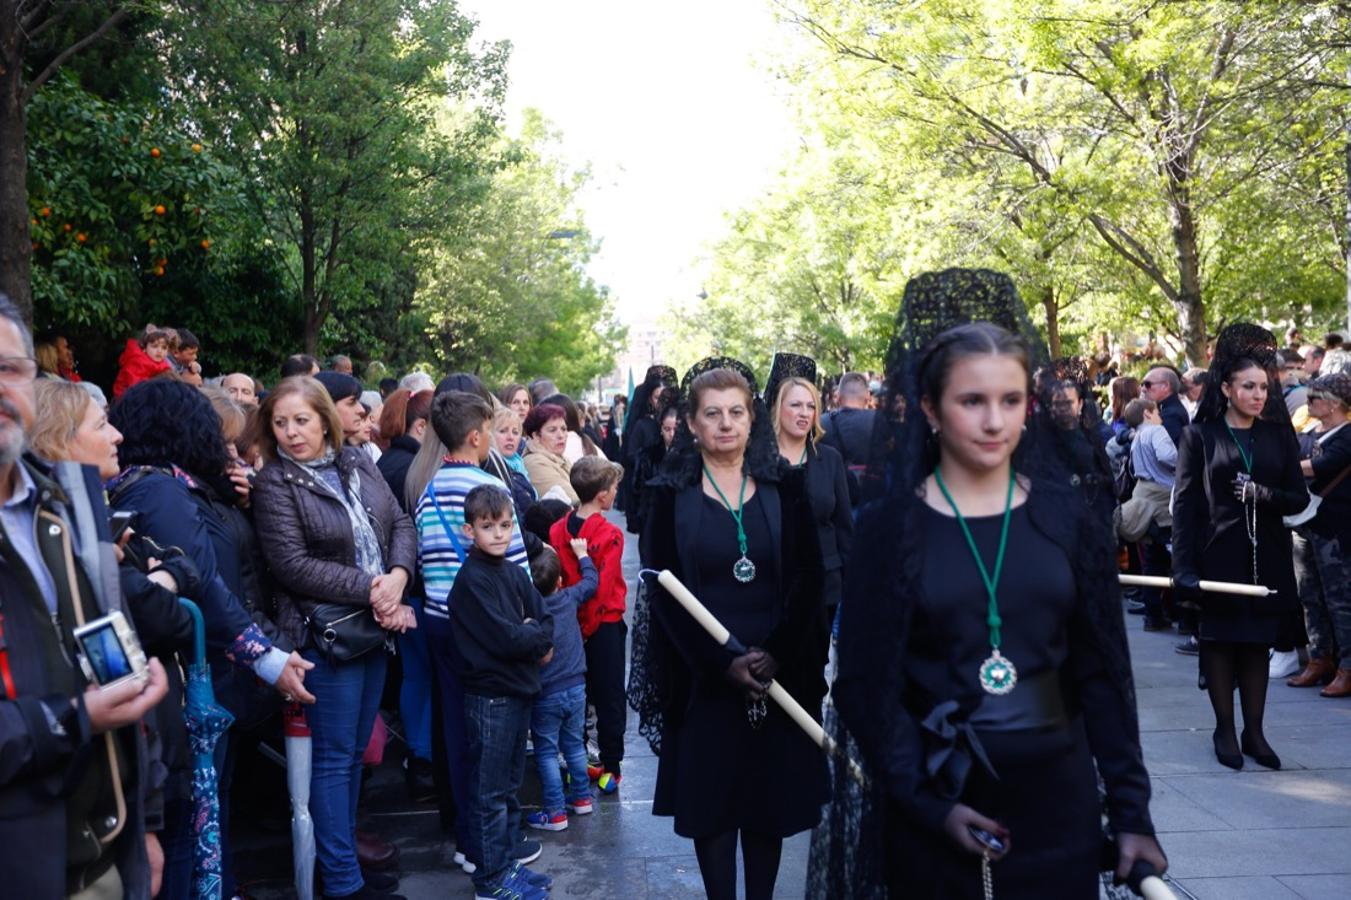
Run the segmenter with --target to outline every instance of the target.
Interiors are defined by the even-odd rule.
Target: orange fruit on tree
[[[78,243],[82,244],[87,241],[87,237],[85,233],[81,232],[76,232],[76,239]]]
[[[210,248],[211,243],[209,239],[203,239],[200,243],[201,249],[206,250]]]
[[[154,211],[155,215],[161,216],[165,215],[166,211],[167,211],[165,206],[161,204],[154,206]]]
[[[193,143],[191,146],[192,152],[196,153],[200,153],[203,149],[202,144],[198,143]]]
[[[159,148],[155,147],[151,149],[150,154],[152,157],[157,159],[161,157],[161,152]]]
[[[40,215],[45,218],[51,216],[51,211],[50,207],[45,206],[40,209]]]
[[[149,247],[153,247],[157,244],[156,239],[150,238],[147,242]]]
[[[63,231],[67,233],[71,232],[73,230],[73,226],[69,223],[63,223]]]
[[[156,261],[156,267],[163,268],[167,266],[167,258],[162,258]]]
[[[157,266],[154,270],[154,274],[158,277],[163,277],[166,271],[163,266]]]

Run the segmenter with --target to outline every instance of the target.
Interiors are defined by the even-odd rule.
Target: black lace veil
[[[782,465],[767,409],[759,392],[754,372],[745,363],[731,357],[717,356],[699,361],[687,371],[681,380],[676,435],[650,487],[673,486],[679,488],[698,483],[702,475],[702,457],[688,426],[690,386],[699,375],[718,369],[729,369],[741,375],[750,387],[753,399],[753,419],[744,463],[746,471],[758,482],[778,482],[782,472]],[[660,755],[665,710],[672,699],[672,671],[668,663],[675,651],[651,614],[647,577],[640,577],[633,608],[631,636],[631,654],[627,698],[639,719],[639,733],[648,743],[654,754]]]
[[[1269,380],[1268,398],[1261,418],[1286,424],[1290,423],[1290,416],[1280,390],[1280,375],[1277,355],[1278,347],[1274,335],[1268,330],[1257,325],[1239,322],[1226,326],[1217,338],[1206,388],[1194,419],[1198,423],[1220,421],[1229,406],[1220,386],[1228,381],[1236,371],[1238,365],[1247,361],[1255,362],[1267,371]]]
[[[814,358],[800,354],[781,352],[776,352],[772,360],[763,396],[766,405],[772,413],[777,402],[779,387],[786,378],[799,377],[816,384],[817,380],[817,368]]]
[[[1050,402],[1061,379],[1053,366],[1009,276],[985,269],[951,269],[919,275],[907,283],[886,361],[886,386],[877,417],[853,549],[846,568],[837,650],[838,670],[830,698],[839,715],[827,708],[827,730],[870,772],[870,787],[861,789],[842,765],[832,764],[832,798],[813,837],[807,897],[885,899],[888,816],[896,815],[879,768],[898,727],[883,711],[896,707],[881,699],[905,696],[905,674],[899,659],[908,639],[911,603],[919,590],[923,531],[921,486],[938,460],[938,445],[920,408],[920,388],[936,350],[954,339],[954,327],[986,321],[1022,338],[1028,349],[1029,372],[1050,373],[1035,385],[1026,428],[1012,465],[1029,489],[1050,529],[1082,530],[1073,564],[1093,622],[1095,650],[1103,654],[1124,691],[1134,696],[1115,570],[1114,540],[1107,526],[1083,528],[1088,507],[1061,431],[1050,418]],[[890,824],[903,830],[909,826],[898,818]]]

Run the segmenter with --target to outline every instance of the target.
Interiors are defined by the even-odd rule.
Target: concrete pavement
[[[1153,815],[1179,887],[1204,900],[1308,900],[1351,897],[1351,701],[1323,699],[1313,690],[1288,688],[1281,682],[1271,683],[1266,726],[1269,741],[1285,762],[1284,771],[1270,772],[1250,762],[1241,773],[1225,769],[1215,761],[1210,741],[1213,724],[1206,696],[1196,688],[1196,659],[1173,653],[1176,635],[1142,632],[1139,617],[1129,617],[1145,757],[1154,781]],[[656,762],[631,719],[623,784],[620,794],[600,799],[595,815],[573,818],[567,832],[532,834],[544,843],[545,853],[532,867],[555,877],[555,897],[684,900],[703,896],[692,844],[672,834],[670,821],[650,815]],[[464,900],[473,896],[470,880],[450,864],[453,847],[440,832],[433,807],[408,803],[396,762],[402,748],[394,741],[386,765],[372,776],[363,800],[363,825],[398,843],[402,852],[402,893],[413,900]],[[256,821],[236,821],[241,836],[240,870],[248,875],[248,890],[262,900],[291,896],[288,835],[260,829]],[[776,897],[801,898],[807,865],[808,835],[786,842]],[[530,763],[522,802],[538,803],[538,780]],[[629,540],[625,560],[632,585],[637,578],[636,540]]]

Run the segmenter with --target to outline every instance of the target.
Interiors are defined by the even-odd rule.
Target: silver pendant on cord
[[[1001,655],[999,649],[992,649],[992,655],[983,662],[979,671],[979,680],[982,688],[989,694],[1001,696],[1010,693],[1017,684],[1017,672],[1012,662]]]
[[[746,707],[748,722],[753,730],[759,730],[762,726],[764,721],[767,716],[767,706],[764,697],[753,699],[747,697],[746,702]]]
[[[737,581],[744,584],[753,581],[756,575],[756,565],[744,555],[733,564],[732,572]]]

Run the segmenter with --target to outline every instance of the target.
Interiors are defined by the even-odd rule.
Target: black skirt
[[[1103,841],[1096,773],[1081,719],[1074,722],[1069,729],[1046,732],[984,732],[979,736],[999,777],[996,781],[978,765],[974,765],[961,802],[1010,829],[1010,852],[991,866],[994,895],[1002,900],[1096,900],[1099,896],[1099,865]],[[984,896],[980,858],[958,848],[947,836],[904,827],[888,829],[889,893],[893,900],[981,900]]]

